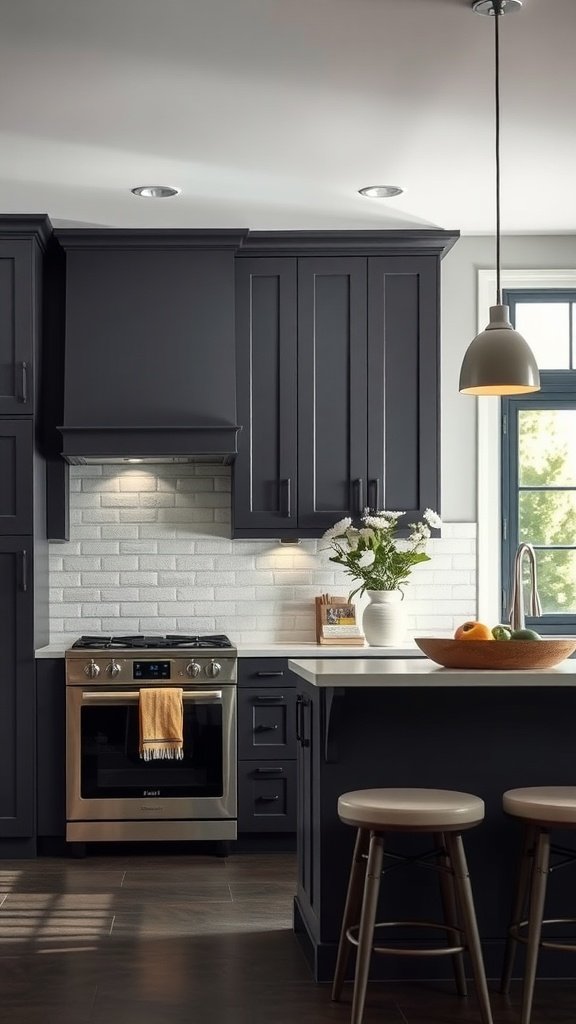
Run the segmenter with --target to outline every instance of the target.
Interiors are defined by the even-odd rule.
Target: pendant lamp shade
[[[473,0],[472,6],[475,13],[493,16],[495,32],[495,132],[496,238],[496,304],[490,308],[490,321],[485,329],[474,338],[465,353],[460,374],[459,389],[461,393],[479,396],[490,395],[503,396],[534,392],[540,390],[540,379],[537,363],[529,345],[510,323],[508,306],[502,304],[500,249],[500,90],[499,25],[501,16],[508,11],[521,8],[521,0]]]
[[[538,367],[531,349],[520,333],[513,329],[509,321],[509,310],[507,305],[490,306],[490,321],[486,328],[473,339],[464,356],[460,374],[459,389],[461,393],[480,396],[493,395],[510,395],[533,392],[541,389]]]

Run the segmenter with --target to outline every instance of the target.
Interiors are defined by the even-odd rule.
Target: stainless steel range
[[[236,651],[227,636],[166,636],[81,637],[66,653],[67,733],[67,837],[68,841],[161,840],[231,840],[237,836],[236,713]],[[184,725],[184,759],[145,761],[139,757],[139,698],[142,687],[177,686],[183,689]]]

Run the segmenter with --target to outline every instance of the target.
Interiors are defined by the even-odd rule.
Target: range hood
[[[237,453],[234,301],[234,254],[246,232],[110,230],[61,231],[57,237],[66,254],[66,303],[64,395],[62,455],[70,463],[181,462],[230,463]]]

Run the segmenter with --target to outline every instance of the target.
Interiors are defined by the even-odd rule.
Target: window
[[[542,391],[533,394],[502,400],[502,440],[503,580],[510,580],[514,553],[519,543],[528,542],[535,548],[543,617],[536,620],[527,615],[525,619],[543,633],[576,632],[576,352],[575,343],[576,313],[576,291],[511,291],[505,293],[504,301],[510,305],[512,322],[531,344],[541,372]],[[503,616],[508,607],[510,595],[506,586],[503,591]],[[528,570],[525,566],[525,607],[528,612]]]

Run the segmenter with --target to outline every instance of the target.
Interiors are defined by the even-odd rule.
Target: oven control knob
[[[120,674],[121,670],[121,666],[114,660],[112,660],[109,665],[107,670],[111,677],[114,678]]]
[[[100,667],[95,663],[94,659],[91,659],[90,663],[85,666],[84,672],[89,678],[93,679],[97,677],[100,673]]]
[[[201,671],[201,666],[197,662],[193,660],[187,665],[186,670],[188,676],[193,678],[197,678]]]
[[[215,678],[219,675],[221,670],[221,666],[219,663],[212,659],[205,669],[206,675],[211,678]]]

